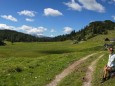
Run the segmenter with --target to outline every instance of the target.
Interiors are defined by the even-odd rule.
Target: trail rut
[[[91,86],[92,76],[97,62],[100,58],[104,56],[104,54],[100,56],[96,59],[96,60],[92,62],[90,66],[89,65],[88,69],[86,73],[86,76],[84,78],[83,86]]]
[[[85,57],[84,57],[81,59],[77,61],[76,61],[68,67],[61,72],[60,74],[56,75],[55,79],[45,86],[57,86],[57,85],[61,80],[72,72],[76,69],[77,69],[77,66],[90,57],[98,53],[94,53],[89,55]]]

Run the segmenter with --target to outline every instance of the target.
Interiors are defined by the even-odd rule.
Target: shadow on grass
[[[103,46],[95,46],[93,47],[84,49],[76,51],[72,50],[49,50],[39,51],[40,53],[47,54],[59,54],[68,53],[77,52],[81,52],[94,51],[103,51],[104,50]]]
[[[66,50],[53,50],[47,51],[49,50],[43,50],[45,51],[40,51],[40,53],[49,54],[58,54],[69,53],[74,52],[76,51]]]
[[[95,47],[88,48],[81,50],[80,51],[80,52],[91,51],[103,51],[104,49],[104,47],[102,46],[93,46]]]

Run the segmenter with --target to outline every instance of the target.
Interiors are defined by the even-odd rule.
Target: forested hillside
[[[37,42],[35,41],[39,42],[54,41],[59,41],[72,40],[76,40],[78,42],[82,40],[87,40],[100,34],[108,34],[108,30],[114,30],[115,28],[115,22],[113,22],[109,20],[104,20],[106,21],[97,21],[89,23],[90,24],[84,27],[84,28],[79,30],[79,31],[76,32],[75,30],[70,33],[71,34],[60,35],[53,38],[47,37],[41,37],[41,38],[27,34],[22,33],[10,30],[0,30],[0,41],[5,41],[3,40],[14,42]]]
[[[26,34],[19,32],[11,30],[0,30],[0,40],[4,40],[14,42],[27,42],[38,41],[38,38],[34,36],[27,34]]]
[[[114,30],[115,28],[115,22],[113,22],[109,20],[104,20],[106,21],[98,21],[92,22],[88,25],[86,26],[82,29],[81,29],[77,32],[73,31],[69,34],[63,35],[58,36],[53,39],[56,41],[60,41],[58,40],[62,41],[70,39],[71,40],[78,40],[76,41],[86,40],[96,36],[100,34],[108,34],[108,30]]]

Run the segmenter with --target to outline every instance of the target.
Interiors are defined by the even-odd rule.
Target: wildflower
[[[36,76],[35,79],[37,78]]]

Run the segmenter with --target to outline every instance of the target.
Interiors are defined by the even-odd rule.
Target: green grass
[[[70,64],[76,60],[80,59],[82,56],[86,55],[86,53],[78,52],[80,53],[65,54],[61,55],[55,54],[57,55],[52,55],[43,57],[35,58],[10,58],[6,59],[6,57],[4,60],[0,61],[0,64],[3,64],[1,65],[0,66],[0,85],[8,85],[13,86],[17,85],[17,83],[22,86],[43,86],[52,80],[56,74],[60,73],[60,71],[61,71],[65,68]]]
[[[83,44],[73,45],[72,46],[71,41],[67,41],[63,42],[53,42],[35,43],[16,43],[13,45],[12,46],[9,42],[7,46],[4,46],[0,47],[0,65],[0,85],[3,86],[20,86],[18,85],[25,86],[43,86],[48,83],[52,80],[54,79],[55,75],[59,74],[63,69],[67,67],[72,63],[77,60],[78,60],[82,57],[94,52],[95,50],[96,49],[100,47],[96,46],[98,47],[93,47],[94,44],[90,45],[87,43]]]
[[[5,46],[1,46],[0,49],[0,57],[32,57],[30,58],[35,57],[46,55],[55,54],[59,54],[73,52],[76,50],[74,48],[74,51],[72,51],[71,46],[70,47],[68,42],[46,42],[42,43],[44,42],[36,43],[38,42],[34,43],[36,42],[30,43],[23,43],[19,42],[21,43],[14,43],[13,45],[9,43],[6,43],[9,45]]]
[[[103,43],[104,45],[103,38],[104,38],[108,36],[111,37],[114,35],[115,37],[114,31],[110,33],[112,34],[106,35],[101,35],[91,39],[85,42],[77,44],[72,44],[72,41],[58,42],[43,42],[35,43],[37,42],[29,43],[25,43],[19,42],[12,44],[8,42],[6,46],[0,46],[0,86],[43,86],[50,82],[50,81],[54,79],[55,75],[59,74],[60,72],[71,64],[75,61],[81,59],[81,57],[83,57],[94,52],[98,52],[103,50]],[[75,82],[71,83],[73,86],[76,86],[81,83],[77,77],[76,78],[74,77],[72,78],[71,76],[71,80],[77,79]],[[83,68],[80,69],[82,70],[85,66],[89,65],[89,63],[95,59],[95,57],[91,58],[93,59],[87,60],[88,62],[81,65]],[[76,71],[75,73],[74,71],[72,76],[76,75],[74,76],[80,75],[78,76],[80,79],[80,77],[85,74],[81,72],[82,73]],[[102,62],[102,63],[101,67],[99,71],[100,71],[102,67],[106,62]],[[100,77],[96,77],[97,80]],[[65,81],[68,81],[69,77],[68,79]],[[112,79],[111,82],[113,82]],[[66,85],[66,82],[65,83]]]
[[[58,86],[77,86],[75,85],[79,86],[82,86],[83,82],[83,78],[85,77],[88,66],[92,63],[90,62],[94,61],[97,57],[98,59],[98,55],[99,56],[102,54],[97,54],[93,56],[92,56],[80,65],[78,67],[78,69],[77,69],[69,75],[62,80],[59,84]]]
[[[103,74],[103,69],[106,64],[107,64],[108,58],[108,53],[106,52],[105,51],[106,55],[102,58],[101,58],[97,64],[94,74],[92,85],[93,86],[102,86],[101,82],[100,84]],[[102,85],[105,86],[115,86],[114,79],[115,78],[112,78],[108,80]]]

